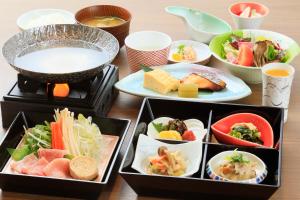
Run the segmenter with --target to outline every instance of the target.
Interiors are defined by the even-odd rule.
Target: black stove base
[[[70,103],[66,105],[66,101],[62,104],[55,103],[51,101],[35,102],[26,101],[22,101],[22,99],[7,95],[3,97],[3,100],[1,101],[2,123],[3,128],[8,128],[11,123],[16,115],[21,111],[30,113],[30,112],[53,113],[54,109],[68,107],[72,111],[77,113],[81,113],[87,116],[99,116],[101,117],[106,116],[112,106],[113,103],[118,94],[118,90],[114,89],[114,84],[118,81],[119,73],[118,68],[112,65],[109,68],[109,78],[104,82],[106,83],[101,83],[101,91],[97,91],[99,94],[93,106],[86,106],[83,102],[81,106],[79,103],[74,104]]]

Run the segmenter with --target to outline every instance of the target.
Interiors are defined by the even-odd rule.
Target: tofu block
[[[163,70],[159,69],[154,69],[153,71],[145,72],[144,75],[144,88],[150,89],[157,92],[162,94],[166,94],[171,91],[175,91],[178,89],[180,82],[179,80],[171,76],[170,74]]]

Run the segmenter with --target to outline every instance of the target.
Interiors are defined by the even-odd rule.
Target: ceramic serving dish
[[[268,172],[265,164],[260,158],[255,155],[254,154],[243,151],[234,151],[230,150],[232,151],[224,151],[216,155],[209,160],[206,167],[206,172],[210,178],[214,180],[225,181],[229,181],[243,183],[259,184],[260,183],[266,178]],[[224,164],[224,163],[228,157],[232,156],[234,154],[242,154],[244,159],[253,163],[256,163],[256,168],[255,170],[256,174],[255,178],[236,181],[237,180],[231,180],[226,178],[219,175],[218,176],[217,170],[220,165]]]
[[[2,54],[10,65],[16,70],[23,75],[41,82],[53,82],[57,83],[64,82],[72,83],[87,79],[96,75],[108,64],[112,62],[118,53],[119,49],[119,45],[117,40],[114,36],[107,32],[102,30],[74,24],[65,24],[61,25],[50,25],[33,28],[19,33],[15,35],[6,41],[2,49]],[[41,68],[39,64],[29,65],[25,62],[16,64],[16,60],[20,57],[34,53],[42,52],[40,50],[50,50],[58,47],[62,51],[61,47],[72,48],[76,48],[86,50],[94,50],[101,55],[101,58],[92,60],[93,64],[89,65],[85,64],[76,64],[76,67],[58,66],[57,65],[45,64]],[[67,56],[57,58],[57,54],[51,54],[42,61],[45,63],[46,59],[53,59],[53,62],[58,62],[63,63],[74,59],[72,50],[71,54],[70,51]],[[88,58],[87,54],[80,54],[82,63],[88,63],[91,61],[85,59]]]
[[[75,24],[76,22],[74,16],[74,14],[68,11],[59,9],[35,9],[37,10],[32,10],[25,13],[18,17],[17,22],[18,27],[22,30],[24,30],[40,26],[48,25],[53,24]]]
[[[252,113],[236,113],[238,114],[233,114],[226,117],[214,123],[211,127],[212,130],[215,136],[218,140],[219,141],[227,144],[231,144],[243,146],[262,146],[262,145],[252,142],[240,139],[237,138],[230,135],[229,134],[230,131],[232,126],[236,123],[251,123],[256,126],[261,135],[260,139],[263,141],[263,146],[271,148],[273,147],[274,143],[273,129],[267,120],[260,116]]]
[[[168,65],[155,67],[153,68],[160,68],[166,71],[176,78],[182,78],[192,73],[210,72],[214,73],[227,84],[225,89],[218,91],[213,92],[205,91],[199,92],[198,98],[186,98],[178,97],[177,92],[171,92],[165,95],[150,90],[143,87],[144,73],[143,69],[126,77],[121,80],[115,84],[115,87],[121,91],[134,95],[140,96],[155,97],[162,98],[179,100],[200,101],[204,102],[207,101],[227,101],[239,99],[247,96],[251,94],[251,90],[243,81],[236,77],[230,74],[217,69],[196,64],[180,63]]]
[[[75,17],[76,21],[81,24],[85,25],[86,24],[82,23],[85,19],[96,17],[108,16],[112,16],[120,18],[124,20],[125,20],[125,22],[121,24],[116,26],[106,27],[98,27],[110,33],[116,37],[119,43],[120,48],[124,45],[124,41],[126,37],[129,33],[131,19],[132,17],[130,12],[126,9],[118,6],[112,5],[93,5],[95,6],[90,6],[82,9],[76,12]]]
[[[237,34],[245,36],[250,36],[254,38],[260,38],[262,37],[273,41],[278,43],[282,49],[286,49],[288,53],[288,58],[286,63],[290,63],[300,52],[300,48],[298,44],[294,40],[289,37],[282,34],[266,30],[256,30],[246,29],[244,30],[238,30],[222,34],[213,38],[209,45],[214,57],[222,64],[228,68],[233,74],[239,77],[248,83],[253,84],[257,84],[262,82],[262,76],[261,67],[251,67],[234,64],[226,60],[224,53],[223,44],[227,41],[231,34]]]
[[[182,62],[198,64],[205,65],[210,61],[210,58],[212,54],[209,48],[206,44],[191,40],[179,40],[173,42],[170,48],[168,59],[170,63],[177,63]],[[173,58],[173,54],[178,52],[178,47],[180,46],[183,45],[187,47],[192,47],[196,54],[196,58],[193,60],[186,60],[178,61]]]
[[[184,7],[178,6],[170,6],[165,8],[165,11],[169,13],[180,17],[183,18],[186,25],[187,31],[189,36],[194,40],[208,44],[213,37],[217,35],[225,33],[229,31],[231,31],[231,27],[228,23],[221,19],[217,17],[201,11],[199,10]]]
[[[233,4],[229,6],[228,10],[235,24],[238,29],[259,29],[262,23],[265,18],[269,13],[269,9],[264,5],[260,3],[252,2],[239,2]],[[253,11],[254,12],[259,14],[256,16],[250,17],[240,16],[245,9],[249,9],[250,7],[250,11],[249,15],[252,15]]]
[[[178,144],[170,144],[159,141],[145,135],[141,134],[138,139],[137,145],[133,162],[131,167],[139,172],[143,174],[147,174],[146,168],[149,163],[148,158],[152,156],[157,156],[157,151],[159,147],[164,146],[168,148],[172,152],[179,150],[186,162],[187,166],[186,172],[181,177],[189,176],[197,172],[200,166],[201,161],[202,157],[202,141],[195,141],[186,143]]]

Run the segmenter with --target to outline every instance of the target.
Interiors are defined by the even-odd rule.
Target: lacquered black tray
[[[267,199],[281,186],[281,166],[283,123],[283,109],[279,108],[233,104],[211,103],[205,103],[181,101],[145,98],[141,108],[133,134],[119,170],[121,175],[138,195],[192,199],[256,199]],[[146,125],[154,119],[162,116],[166,116],[174,118],[183,119],[195,118],[201,120],[209,131],[204,140],[202,162],[197,173],[189,177],[175,177],[159,176],[143,175],[131,168],[132,163],[139,134],[146,134]],[[257,114],[263,117],[269,122],[273,129],[274,135],[274,144],[279,142],[279,149],[259,147],[244,147],[217,143],[210,129],[211,124],[228,115],[242,112],[248,112]],[[205,170],[206,165],[210,158],[223,151],[237,149],[249,152],[254,154],[263,160],[267,166],[268,170],[268,174],[264,181],[260,184],[249,184],[220,181],[211,180]]]
[[[99,182],[75,180],[71,179],[61,179],[15,174],[10,174],[3,171],[4,168],[10,157],[7,151],[7,148],[13,148],[17,146],[22,138],[24,133],[23,124],[27,127],[33,127],[35,124],[42,123],[46,120],[50,121],[53,120],[53,114],[30,112],[20,112],[13,121],[0,145],[0,186],[2,190],[19,192],[52,195],[59,196],[78,197],[86,199],[97,197],[112,177],[112,171],[117,169],[120,165],[120,161],[119,152],[131,120],[96,117],[93,117],[93,122],[97,124],[103,134],[119,136],[119,139],[110,160],[103,177],[101,181]]]

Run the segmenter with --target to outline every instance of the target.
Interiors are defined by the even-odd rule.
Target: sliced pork
[[[41,176],[45,176],[44,172],[43,174],[43,169],[47,166],[49,162],[44,158],[40,158],[42,159],[38,159],[34,165],[33,165],[29,168],[25,168],[23,171],[24,174],[36,175]]]
[[[43,169],[43,173],[47,176],[59,178],[71,178],[69,168],[70,160],[65,158],[57,158],[53,160]]]
[[[23,173],[25,172],[27,168],[29,168],[34,165],[37,161],[38,160],[34,154],[32,154],[25,156],[22,160],[18,161],[12,161],[10,166],[12,170],[17,172],[19,173]]]
[[[50,162],[55,159],[58,158],[63,158],[67,153],[67,151],[66,150],[54,149],[47,149],[41,148],[38,150],[38,154],[39,158],[45,157],[44,158],[49,162]]]

